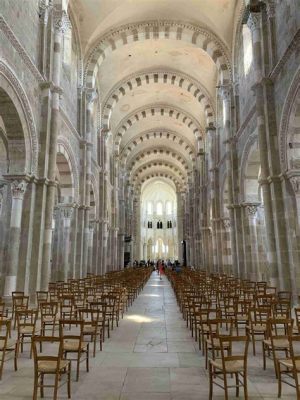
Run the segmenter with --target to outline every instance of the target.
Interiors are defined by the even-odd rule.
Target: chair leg
[[[212,400],[213,392],[213,375],[212,366],[210,362],[209,365],[209,400]]]
[[[247,380],[247,375],[245,370],[243,374],[244,391],[244,396],[245,400],[248,400],[248,395]]]
[[[224,382],[224,386],[225,396],[225,400],[228,400],[228,388],[227,381],[227,377],[226,373],[223,374]]]
[[[278,382],[278,393],[277,397],[279,398],[281,397],[282,389],[281,377],[281,373],[279,369]]]
[[[53,400],[57,400],[58,385],[59,377],[58,372],[55,377],[54,390],[54,395]]]
[[[34,379],[34,385],[33,396],[33,400],[37,400],[37,396],[38,384],[38,376],[39,375],[35,374]]]
[[[5,349],[3,349],[2,354],[0,369],[0,380],[2,379],[2,375],[4,363],[5,357]]]
[[[236,397],[239,397],[239,378],[238,373],[235,373],[236,389]]]
[[[40,395],[42,399],[44,396],[44,374],[41,374],[40,381]]]
[[[71,398],[71,362],[68,367],[68,381],[67,386],[68,394],[68,398]]]
[[[79,374],[80,362],[80,358],[81,354],[82,353],[78,352],[77,362],[76,377],[76,381],[80,380],[79,379]]]

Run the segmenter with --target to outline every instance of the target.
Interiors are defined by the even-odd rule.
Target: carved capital
[[[229,102],[231,98],[231,89],[232,89],[230,85],[223,85],[219,87],[219,91],[222,98],[225,102]]]
[[[225,229],[229,229],[231,226],[231,222],[229,218],[223,218],[223,219],[222,221]]]
[[[300,176],[291,176],[289,179],[290,182],[292,187],[295,194],[299,196],[300,194]]]
[[[55,31],[58,33],[64,34],[67,30],[71,28],[71,25],[67,12],[58,8],[54,7],[53,10],[53,22]]]
[[[276,13],[276,5],[274,0],[267,0],[266,3],[266,7],[268,18],[274,18]]]
[[[253,217],[256,216],[257,211],[259,206],[260,206],[260,203],[245,203],[244,206],[245,206],[249,217]]]
[[[98,94],[96,90],[95,89],[91,89],[87,88],[86,90],[86,94],[87,106],[88,108],[92,107],[93,103],[97,100],[98,96]]]
[[[39,16],[42,22],[43,22],[46,26],[48,22],[49,12],[53,6],[53,4],[52,0],[40,0],[39,7]]]
[[[26,192],[27,184],[27,182],[23,180],[19,181],[20,180],[13,180],[15,181],[11,182],[11,188],[12,196],[14,199],[18,199],[23,200],[25,192]]]
[[[252,33],[256,30],[259,29],[260,29],[260,23],[261,19],[260,16],[261,14],[257,12],[251,12],[247,21],[247,24]]]

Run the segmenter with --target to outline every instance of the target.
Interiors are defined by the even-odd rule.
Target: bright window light
[[[243,26],[243,33],[242,31],[243,39],[243,43],[244,63],[244,75],[247,75],[250,69],[252,63],[253,57],[253,50],[252,43],[251,32],[249,28],[245,23]]]

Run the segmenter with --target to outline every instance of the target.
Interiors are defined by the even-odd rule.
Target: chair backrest
[[[19,330],[23,327],[29,326],[34,328],[33,329],[32,334],[34,335],[36,327],[36,324],[38,315],[38,311],[36,310],[32,310],[26,309],[28,310],[22,310],[16,311],[17,328]]]
[[[1,320],[0,318],[0,340],[1,344],[0,348],[0,352],[7,347],[7,343],[11,329],[11,320]],[[2,358],[3,357],[0,357],[0,361]]]
[[[226,368],[226,364],[228,361],[239,362],[246,374],[247,368],[247,362],[249,342],[249,335],[245,336],[220,336],[220,341],[221,355],[223,367],[224,371]]]
[[[290,333],[293,329],[293,326],[294,320],[289,318],[270,318],[268,321],[268,329],[267,333],[269,337],[273,340],[281,338],[287,338]]]
[[[268,319],[270,318],[271,312],[271,308],[269,307],[251,307],[249,310],[249,318],[250,324],[261,325],[267,325]]]
[[[81,345],[83,341],[83,335],[84,321],[80,319],[60,319],[59,322],[59,330],[60,338],[61,338],[63,342],[70,341],[74,344],[75,342],[78,352],[81,348]]]
[[[21,295],[17,295],[13,296],[13,305],[14,311],[28,309],[29,303],[29,296]]]
[[[33,356],[34,360],[35,374],[37,375],[38,371],[38,367],[41,363],[45,362],[45,363],[49,362],[56,363],[56,373],[58,374],[60,370],[60,363],[63,358],[63,351],[62,342],[61,338],[50,336],[34,336],[32,341],[33,345]],[[42,345],[45,344],[45,346]]]
[[[41,302],[40,305],[42,321],[45,317],[56,317],[58,310],[58,302],[56,301],[51,301],[47,302]]]

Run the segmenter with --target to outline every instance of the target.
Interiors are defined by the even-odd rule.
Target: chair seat
[[[2,339],[1,341],[0,339],[0,351],[12,349],[15,347],[15,341],[13,339],[9,339],[6,344],[5,349],[4,348],[4,342],[6,342]]]
[[[34,328],[33,326],[25,326],[20,328],[20,333],[23,334],[33,334]]]
[[[237,318],[237,321],[243,322],[246,322],[248,320],[248,316],[239,315],[241,316],[237,316],[236,320]]]
[[[96,330],[96,327],[92,325],[86,325],[88,326],[84,326],[83,331],[84,334],[94,334]]]
[[[244,364],[242,361],[238,360],[234,360],[230,361],[225,361],[225,369],[227,373],[231,373],[242,372],[244,371]],[[215,360],[211,360],[210,363],[216,368],[220,370],[223,370],[223,365],[221,360],[217,359]]]
[[[65,339],[63,343],[63,347],[64,351],[73,351],[75,352],[79,350],[79,341],[77,340],[71,340]],[[81,344],[81,351],[85,351],[87,346],[87,344],[83,342]]]
[[[55,373],[55,372],[57,368],[57,363],[56,361],[48,360],[44,360],[42,361],[38,361],[38,370],[39,372],[48,373]],[[60,363],[60,371],[64,369],[69,365],[70,361],[66,360],[61,360]]]
[[[253,330],[253,332],[264,333],[267,329],[266,325],[253,325],[252,327],[248,325],[246,327],[251,330]]]
[[[221,347],[220,341],[219,338],[215,338],[214,337],[213,342],[213,344],[211,339],[207,339],[207,342],[208,346],[212,346],[213,345],[215,349],[220,349]],[[229,348],[229,343],[223,342],[223,348],[225,349]]]
[[[288,359],[290,358],[286,359],[280,359],[278,360],[280,364],[284,366],[289,369],[292,369],[293,367],[292,359]],[[295,361],[297,372],[300,372],[300,360],[297,360]]]
[[[277,348],[287,348],[289,347],[289,343],[287,339],[274,339],[273,342],[274,347]],[[271,347],[272,345],[271,339],[267,339],[262,342],[265,344]]]
[[[54,323],[55,319],[55,317],[53,316],[46,316],[44,317],[43,318],[43,323]]]

